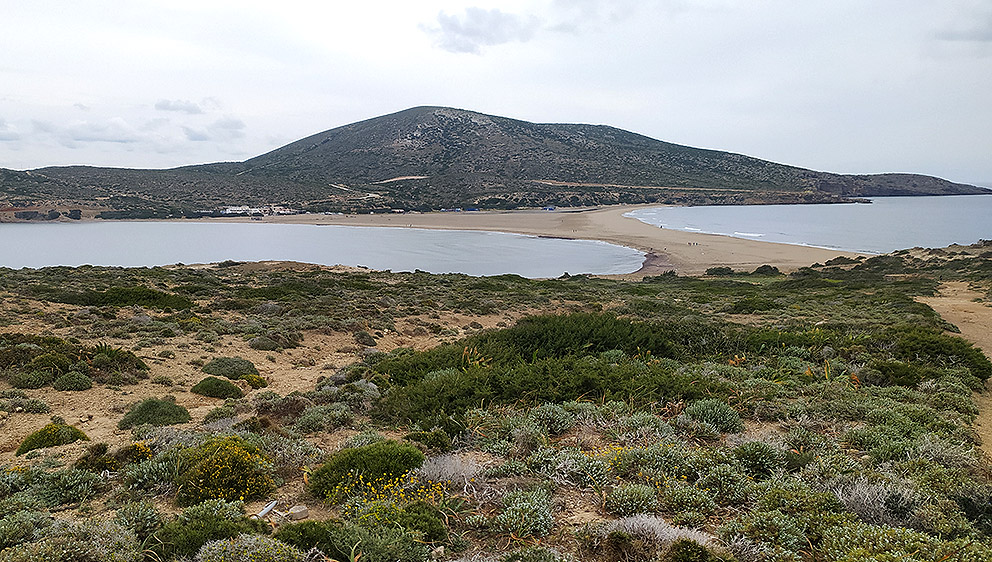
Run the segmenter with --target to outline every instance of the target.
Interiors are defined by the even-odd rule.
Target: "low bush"
[[[151,502],[147,501],[126,504],[117,509],[114,518],[115,522],[135,533],[139,540],[143,541],[161,528],[165,522],[163,517]]]
[[[87,375],[77,371],[71,371],[56,378],[52,383],[53,388],[62,391],[81,391],[90,389],[93,385],[92,379]]]
[[[303,562],[303,552],[283,542],[264,536],[249,534],[241,534],[233,538],[208,542],[202,546],[195,557],[193,562]]]
[[[0,551],[32,540],[38,532],[53,524],[50,514],[37,511],[19,511],[6,514],[0,520]]]
[[[694,420],[711,424],[723,433],[737,433],[745,429],[737,411],[725,402],[717,399],[704,399],[693,403],[683,411],[688,417]]]
[[[55,378],[55,374],[49,371],[35,370],[27,370],[25,371],[18,371],[14,372],[8,376],[8,381],[14,388],[23,389],[37,389],[51,384]]]
[[[71,468],[42,473],[34,484],[33,489],[36,496],[44,502],[47,507],[53,508],[67,504],[79,503],[94,497],[99,491],[102,483],[100,477],[90,472]]]
[[[245,533],[258,534],[268,530],[268,525],[263,521],[250,519],[245,516],[244,504],[240,501],[230,502],[218,499],[206,501],[187,508],[157,531],[146,542],[149,554],[156,557],[151,559],[165,560],[194,555],[206,542],[233,538]]]
[[[493,520],[493,524],[497,530],[507,533],[519,538],[534,537],[539,537],[549,534],[554,524],[554,519],[552,513],[552,497],[550,492],[542,487],[529,491],[518,491],[505,494],[502,499],[502,510]]]
[[[641,484],[625,484],[612,489],[606,497],[605,504],[606,510],[621,517],[641,513],[648,513],[656,510],[658,506],[656,489],[652,486]]]
[[[247,375],[254,375],[258,376],[259,372],[255,366],[250,360],[238,357],[218,357],[213,359],[202,367],[203,371],[209,374],[217,376],[222,376],[234,380],[240,379]]]
[[[783,467],[785,459],[783,451],[771,445],[757,441],[744,443],[734,448],[733,454],[746,473],[756,478],[765,478],[769,476],[776,470]]]
[[[67,425],[64,421],[59,418],[53,418],[52,422],[25,438],[16,451],[14,455],[19,456],[32,450],[68,444],[80,440],[87,440],[89,439],[84,432],[75,427]]]
[[[416,542],[412,535],[396,527],[381,527],[374,529],[369,529],[344,521],[332,519],[321,521],[310,521],[286,524],[280,527],[272,537],[276,539],[304,551],[316,548],[333,560],[356,560],[355,554],[361,554],[361,562],[423,562],[429,559],[429,552],[425,545]]]
[[[320,499],[334,499],[338,493],[339,486],[356,479],[361,475],[367,482],[382,478],[391,479],[399,476],[422,465],[425,457],[417,448],[411,445],[388,440],[361,447],[343,449],[310,475],[309,492]]]
[[[183,450],[179,462],[180,474],[177,480],[178,489],[175,502],[180,505],[191,505],[212,499],[237,500],[245,501],[263,497],[275,487],[272,477],[273,466],[271,460],[255,446],[236,436],[214,438],[197,447]]]
[[[209,397],[218,398],[242,398],[244,394],[238,386],[226,380],[211,376],[205,378],[191,388],[191,392]]]
[[[148,398],[133,406],[118,424],[118,429],[128,429],[138,425],[147,424],[158,426],[174,425],[188,422],[192,418],[187,410],[173,401],[162,399]]]
[[[140,562],[142,556],[139,544],[134,534],[111,521],[98,519],[75,520],[55,520],[51,525],[39,530],[33,542],[29,542],[4,550],[0,555],[0,562],[35,562],[39,561],[58,562]]]

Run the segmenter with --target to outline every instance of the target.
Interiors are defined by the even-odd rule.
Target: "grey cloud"
[[[4,119],[0,118],[0,141],[14,141],[19,140],[21,136],[14,127],[7,123]]]
[[[182,129],[185,135],[186,139],[191,141],[198,142],[207,141],[211,139],[210,135],[206,132],[201,130],[193,129],[189,127],[183,126]]]
[[[181,112],[189,114],[201,114],[203,111],[200,106],[195,103],[188,100],[170,100],[162,99],[155,103],[155,109],[165,111],[172,111]]]
[[[89,111],[90,107],[84,104],[80,103],[76,103],[72,106],[82,111]]]
[[[525,17],[503,12],[498,9],[487,10],[475,7],[468,7],[463,15],[450,15],[442,11],[437,17],[437,26],[422,28],[435,37],[437,46],[449,52],[479,54],[483,46],[491,46],[515,42],[525,42],[531,39],[539,26],[539,21],[533,17]]]
[[[215,140],[228,140],[240,138],[245,136],[244,130],[246,126],[244,122],[232,116],[226,116],[207,126],[207,130]]]
[[[68,127],[62,132],[64,145],[73,146],[77,143],[104,142],[125,144],[139,142],[141,138],[123,119],[113,118],[104,123],[94,122],[83,122],[74,124]]]
[[[948,41],[987,42],[992,42],[992,11],[980,17],[970,18],[969,24],[960,26],[955,29],[946,30],[937,34],[937,38]]]

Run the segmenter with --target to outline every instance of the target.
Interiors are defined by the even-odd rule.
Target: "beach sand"
[[[598,240],[634,248],[647,254],[644,264],[638,272],[621,277],[642,277],[674,270],[679,274],[700,275],[709,267],[723,266],[749,271],[766,263],[786,272],[839,256],[855,257],[857,253],[736,238],[727,236],[693,233],[655,227],[623,215],[635,209],[659,205],[624,206],[546,211],[533,210],[344,215],[310,214],[262,217],[260,222],[300,224],[423,228],[430,229],[494,231],[570,239]],[[202,219],[211,222],[247,222],[260,220],[241,217]]]

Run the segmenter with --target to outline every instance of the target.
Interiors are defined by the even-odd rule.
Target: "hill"
[[[841,175],[789,166],[738,154],[677,145],[608,126],[575,124],[539,124],[444,107],[418,107],[318,133],[244,162],[220,163],[160,170],[84,167],[53,167],[24,172],[0,170],[0,202],[12,207],[70,204],[100,207],[107,217],[180,215],[226,205],[277,204],[314,211],[370,211],[394,208],[428,210],[450,207],[510,208],[549,205],[572,206],[625,203],[737,204],[749,203],[828,202],[854,197],[893,195],[936,195],[989,193],[987,189],[915,174]]]

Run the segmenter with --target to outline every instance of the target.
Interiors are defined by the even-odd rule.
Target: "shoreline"
[[[841,256],[853,257],[869,254],[808,246],[746,239],[723,235],[687,232],[656,227],[623,214],[642,208],[656,208],[664,205],[644,204],[553,211],[531,210],[447,212],[364,215],[334,215],[310,214],[255,217],[212,217],[197,219],[177,219],[181,222],[247,223],[409,228],[437,230],[469,230],[513,233],[540,237],[576,240],[595,240],[632,248],[646,254],[642,266],[633,273],[606,276],[618,278],[638,278],[674,271],[680,274],[701,275],[710,267],[730,267],[734,269],[750,271],[762,265],[772,265],[786,272]]]

